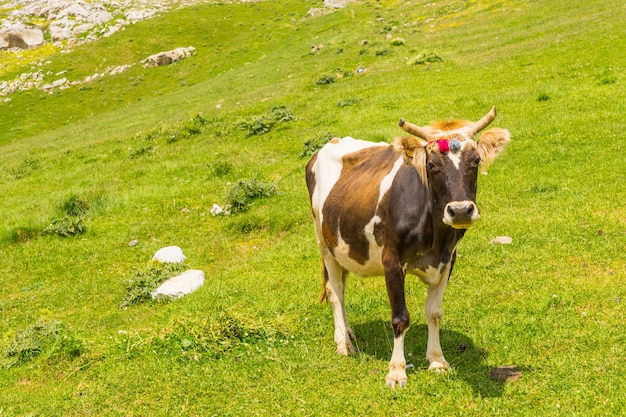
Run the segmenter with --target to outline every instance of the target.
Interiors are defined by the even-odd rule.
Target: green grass
[[[626,410],[623,382],[626,352],[626,190],[624,162],[626,38],[623,31],[626,8],[594,2],[504,1],[366,1],[312,20],[305,13],[319,1],[267,1],[255,3],[197,5],[131,26],[108,38],[48,57],[50,71],[75,81],[111,66],[136,63],[152,53],[192,45],[198,53],[174,65],[149,69],[136,65],[124,73],[51,94],[33,90],[11,96],[12,101],[0,104],[0,284],[0,334],[4,367],[0,372],[0,416],[42,415],[414,415],[621,416]],[[422,314],[426,288],[415,278],[407,279],[407,296],[413,323],[406,340],[407,360],[414,365],[406,389],[393,391],[383,384],[392,345],[389,308],[383,278],[349,279],[347,308],[360,353],[349,358],[334,355],[331,306],[317,303],[321,277],[304,177],[305,155],[333,135],[388,141],[401,133],[396,121],[402,117],[417,124],[453,117],[478,119],[495,103],[500,113],[494,125],[511,130],[513,141],[478,184],[482,220],[469,231],[458,249],[460,256],[445,297],[441,345],[454,370],[444,376],[427,372],[425,322]],[[206,284],[193,294],[171,303],[147,302],[119,309],[129,281],[161,246],[180,245],[191,268],[205,271]],[[209,212],[214,203],[225,206],[234,187],[251,181],[271,187],[273,192],[254,200],[245,213],[214,217]],[[84,231],[68,236],[43,232],[54,219],[81,218]],[[523,375],[516,382],[492,382],[489,372],[502,365],[516,365]],[[18,341],[24,346],[39,343],[41,353],[14,364],[7,349]],[[10,64],[0,78],[10,80],[31,67]],[[499,234],[513,237],[512,245],[489,245]],[[36,328],[52,329],[41,338]],[[311,45],[325,45],[313,54]]]

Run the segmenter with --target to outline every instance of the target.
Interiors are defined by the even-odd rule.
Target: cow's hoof
[[[399,366],[401,365],[394,366],[390,365],[390,369],[389,373],[386,377],[386,383],[389,387],[394,388],[398,387],[403,389],[406,385],[407,381],[407,377],[405,369],[405,366]]]
[[[450,365],[444,360],[443,362],[435,361],[431,362],[430,366],[429,367],[429,371],[432,371],[438,373],[443,373],[447,372],[450,368]]]
[[[347,342],[343,342],[338,344],[337,347],[337,354],[344,355],[348,356],[346,355],[356,354],[356,350],[352,344],[353,343]]]

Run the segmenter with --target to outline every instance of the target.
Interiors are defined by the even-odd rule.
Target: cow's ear
[[[486,131],[481,135],[477,148],[481,161],[481,170],[485,172],[494,159],[501,153],[506,145],[510,140],[510,134],[506,129],[494,128]]]
[[[413,165],[417,171],[423,184],[426,186],[428,181],[426,171],[426,152],[425,147],[428,143],[413,137],[402,137],[395,140],[394,147],[403,154],[405,163]]]
[[[426,146],[426,142],[424,142],[414,137],[402,137],[395,140],[394,146],[397,150],[403,153],[408,164],[414,159],[415,153],[417,149],[420,149]]]

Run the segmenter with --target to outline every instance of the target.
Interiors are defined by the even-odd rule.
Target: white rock
[[[328,8],[345,8],[345,7],[354,0],[324,0],[324,6]]]
[[[498,236],[494,238],[488,243],[493,244],[511,244],[513,240],[511,237],[507,236]]]
[[[186,258],[181,248],[177,246],[170,246],[163,248],[159,249],[155,254],[152,259],[160,262],[167,263],[180,263],[185,262]]]
[[[204,272],[200,270],[188,270],[181,274],[169,279],[159,286],[155,291],[151,293],[153,299],[158,298],[163,298],[176,299],[193,292],[199,288],[204,284]]]
[[[210,210],[210,213],[214,216],[224,213],[224,212],[223,208],[219,205],[214,203]]]

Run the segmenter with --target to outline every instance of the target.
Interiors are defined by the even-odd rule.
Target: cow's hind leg
[[[334,340],[337,346],[337,353],[344,355],[357,353],[350,339],[355,340],[354,334],[348,323],[344,300],[344,294],[348,271],[341,267],[333,257],[329,255],[324,257],[323,263],[325,286],[328,298],[332,306],[335,328]]]

